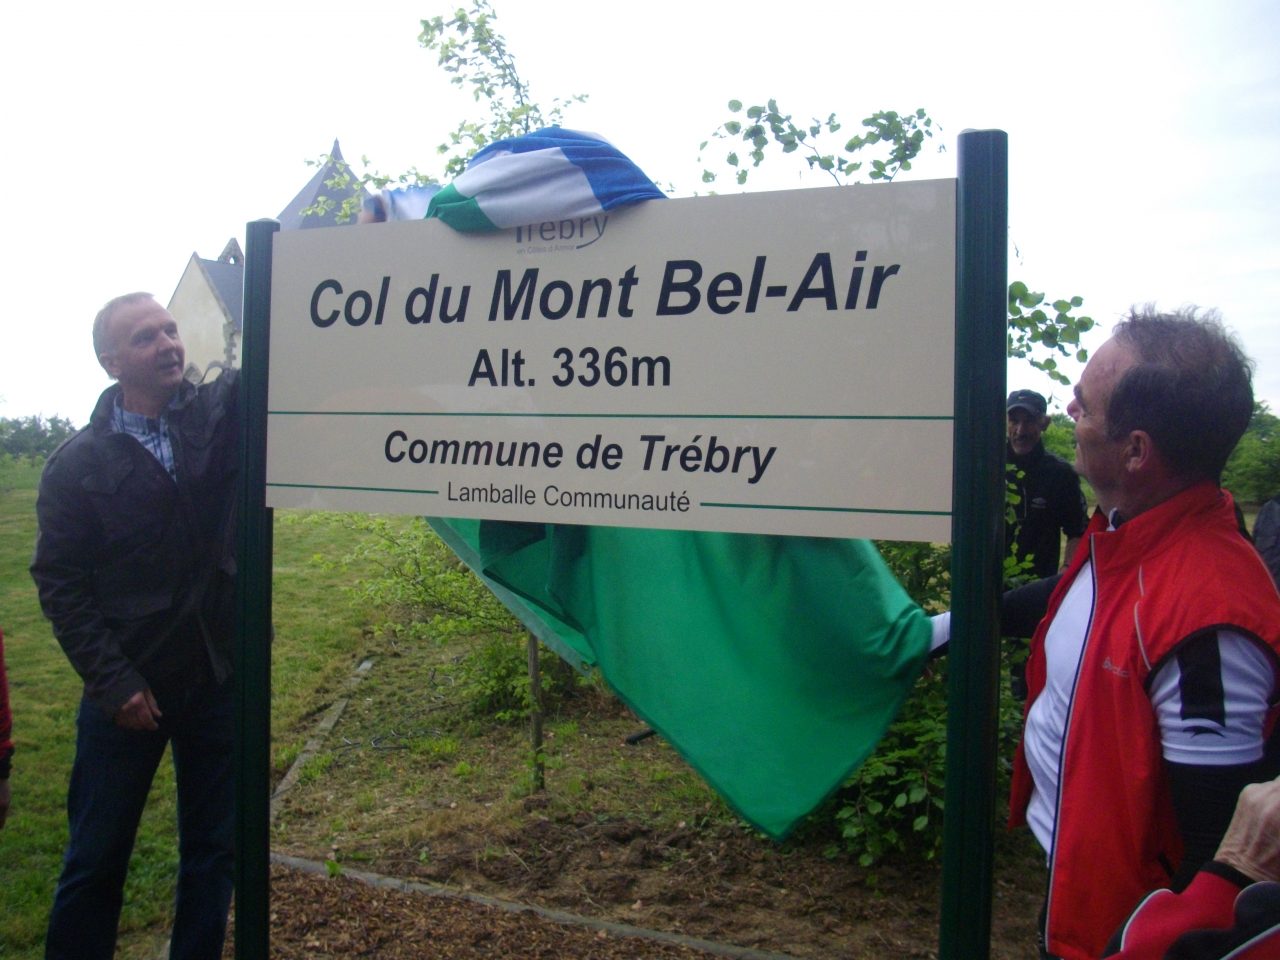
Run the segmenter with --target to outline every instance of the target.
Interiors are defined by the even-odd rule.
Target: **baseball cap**
[[[1047,400],[1040,394],[1032,390],[1023,389],[1014,391],[1007,397],[1006,412],[1019,408],[1026,410],[1036,416],[1044,416],[1047,411]]]

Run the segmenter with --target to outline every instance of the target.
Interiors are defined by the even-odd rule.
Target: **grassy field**
[[[8,470],[0,490],[0,625],[3,629],[14,720],[15,754],[10,817],[0,836],[0,956],[22,960],[40,956],[46,920],[66,838],[64,803],[73,750],[80,682],[63,655],[40,611],[28,569],[35,537],[34,507],[37,472]],[[298,515],[280,515],[276,519],[275,612],[276,640],[273,649],[272,739],[277,766],[287,764],[305,739],[307,715],[332,700],[334,692],[369,649],[364,627],[342,595],[352,575],[311,560],[348,552],[354,533],[332,525],[307,523]],[[172,768],[166,761],[161,768],[146,811],[131,864],[121,928],[121,957],[154,957],[169,920],[176,863],[175,810]]]

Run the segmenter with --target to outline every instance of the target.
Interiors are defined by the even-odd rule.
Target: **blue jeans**
[[[149,789],[167,744],[172,744],[178,803],[179,867],[170,960],[216,960],[221,954],[233,885],[234,847],[234,714],[233,681],[218,686],[212,683],[157,699],[163,716],[158,731],[132,731],[119,728],[98,706],[84,699],[80,704],[76,753],[67,799],[70,837],[50,919],[46,945],[47,960],[112,960],[128,863]]]

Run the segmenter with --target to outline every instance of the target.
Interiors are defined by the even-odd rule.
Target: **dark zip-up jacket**
[[[53,453],[43,471],[37,503],[39,530],[31,569],[43,608],[66,655],[84,681],[86,695],[111,716],[134,694],[146,687],[159,690],[230,677],[234,606],[235,482],[238,459],[237,372],[229,370],[213,382],[196,387],[184,381],[167,414],[177,480],[132,436],[111,431],[112,410],[120,387],[114,385],[101,395],[89,424]]]
[[[0,780],[9,778],[11,758],[13,751],[13,744],[11,739],[12,729],[12,716],[8,696],[7,676],[5,672],[3,634],[0,630]]]

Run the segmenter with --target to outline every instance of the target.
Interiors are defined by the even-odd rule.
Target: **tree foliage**
[[[1009,357],[1025,359],[1034,367],[1043,371],[1056,381],[1065,385],[1071,382],[1058,368],[1058,357],[1071,357],[1082,364],[1088,359],[1088,351],[1080,344],[1080,336],[1095,325],[1091,317],[1071,313],[1083,305],[1083,298],[1079,296],[1049,301],[1045,294],[1030,290],[1023,281],[1014,281],[1009,285],[1008,298],[1009,325],[1007,351]]]
[[[731,146],[723,161],[735,170],[735,181],[740,187],[748,182],[750,172],[764,161],[767,149],[773,147],[783,154],[799,154],[811,170],[827,173],[837,185],[862,172],[868,158],[870,165],[866,172],[868,179],[890,181],[900,172],[911,170],[911,162],[923,147],[925,140],[933,136],[933,122],[923,109],[901,114],[895,111],[878,111],[862,121],[863,132],[847,140],[842,147],[830,148],[824,137],[834,137],[843,127],[833,112],[824,119],[814,118],[802,125],[796,123],[791,114],[783,114],[773,98],[765,103],[744,108],[740,100],[731,100],[728,105],[731,114],[743,113],[745,120],[730,118],[712,133],[712,139],[728,142]],[[861,158],[861,151],[877,145],[887,152],[885,157]],[[701,180],[708,184],[716,182],[719,174],[704,166]],[[709,145],[709,139],[700,145],[699,161]],[[750,165],[746,165],[738,150],[743,150]]]
[[[1060,412],[1050,414],[1050,423],[1042,435],[1042,440],[1047,450],[1069,462],[1073,461],[1075,453],[1075,423],[1067,414]]]
[[[347,160],[325,153],[314,159],[306,161],[308,165],[323,168],[331,164],[335,172],[323,182],[334,194],[317,196],[316,202],[301,211],[303,216],[327,216],[336,210],[336,218],[339,223],[353,222],[359,212],[366,191],[380,191],[386,188],[427,185],[436,182],[434,178],[414,167],[396,176],[382,173],[373,168],[367,155],[362,155],[361,161],[362,171],[357,171]]]
[[[1239,501],[1258,504],[1280,493],[1280,419],[1275,416],[1264,401],[1256,401],[1253,416],[1248,427],[1227,463],[1223,476],[1223,484]]]
[[[446,179],[453,179],[464,171],[467,160],[476,152],[494,141],[522,135],[561,123],[566,107],[587,100],[585,93],[553,98],[546,107],[536,101],[529,84],[521,75],[503,37],[493,26],[498,17],[489,0],[474,0],[469,9],[458,8],[449,19],[439,16],[423,21],[419,41],[425,49],[437,52],[437,65],[451,76],[450,82],[459,88],[470,91],[475,101],[483,106],[479,119],[459,123],[437,150],[446,160],[443,172]]]
[[[362,172],[326,153],[307,163],[320,168],[332,163],[336,173],[324,182],[334,195],[321,197],[303,213],[324,216],[337,209],[338,222],[349,222],[357,216],[364,190],[379,191],[389,187],[418,186],[455,179],[476,152],[493,142],[562,123],[566,108],[587,99],[586,93],[554,98],[544,107],[534,96],[530,85],[521,75],[503,36],[494,28],[498,16],[489,0],[474,0],[469,8],[458,7],[448,19],[442,16],[421,20],[420,45],[437,54],[437,65],[450,76],[450,83],[469,92],[482,107],[476,119],[461,121],[436,148],[444,160],[439,178],[414,168],[395,176],[374,170],[367,155],[361,157]]]
[[[770,153],[799,155],[810,170],[825,173],[836,185],[854,184],[864,173],[868,180],[889,182],[908,169],[938,128],[922,107],[909,112],[877,111],[861,121],[862,132],[841,144],[831,145],[844,126],[834,112],[800,125],[772,99],[743,109],[742,101],[735,99],[728,102],[729,117],[701,144],[699,160],[704,162],[703,183],[716,183],[718,173],[705,165],[704,158],[712,142],[729,145],[721,161],[733,171],[737,185],[746,185],[751,171],[759,167]],[[1081,335],[1094,327],[1092,318],[1074,313],[1084,304],[1080,296],[1050,300],[1044,293],[1031,290],[1023,281],[1013,281],[1008,288],[1008,356],[1025,359],[1060,384],[1070,382],[1058,367],[1060,357],[1072,357],[1083,363],[1089,355],[1080,342]]]
[[[0,452],[15,458],[45,458],[74,433],[76,429],[70,420],[57,416],[46,418],[36,415],[16,418],[0,418]]]

